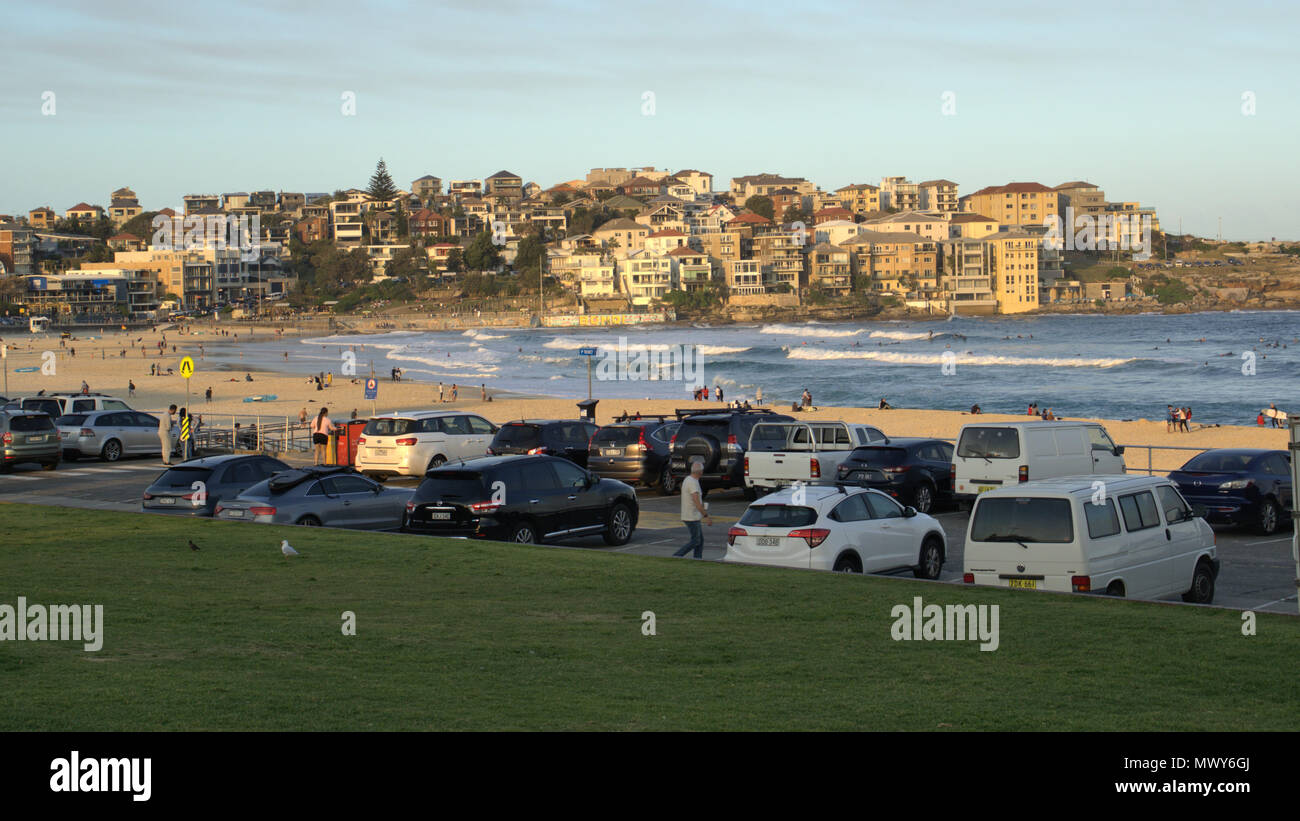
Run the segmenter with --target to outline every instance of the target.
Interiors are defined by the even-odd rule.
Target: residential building
[[[727,288],[732,295],[750,295],[763,294],[767,292],[764,282],[764,277],[760,261],[756,259],[734,259],[725,261],[724,273],[726,278]]]
[[[664,229],[646,235],[643,246],[649,254],[657,256],[666,254],[672,250],[687,245],[688,236],[683,231],[674,229]]]
[[[920,199],[919,186],[915,183],[911,183],[903,176],[883,177],[880,189],[882,208],[900,211],[914,211],[920,209]]]
[[[812,233],[812,242],[817,243],[829,243],[836,246],[857,235],[862,229],[861,225],[850,220],[831,220],[833,221],[822,222],[816,225]]]
[[[1000,227],[997,221],[983,215],[972,212],[957,212],[949,214],[949,237],[954,238],[978,239],[998,231]]]
[[[938,242],[914,232],[886,232],[864,230],[857,235],[843,242],[838,246],[850,252],[852,273],[863,279],[868,289],[874,293],[901,295],[913,294],[928,297],[938,290]]]
[[[649,198],[657,196],[663,192],[663,187],[662,183],[643,176],[636,176],[615,187],[619,193],[631,197]]]
[[[30,211],[28,215],[28,224],[34,230],[52,230],[57,219],[57,215],[52,209],[47,206],[43,206]]]
[[[845,296],[850,292],[852,279],[850,253],[845,249],[827,242],[820,242],[808,249],[807,262],[808,288],[836,297]]]
[[[1041,240],[1040,236],[1024,231],[1012,231],[995,234],[981,240],[992,247],[991,265],[992,285],[999,313],[1009,314],[1020,313],[1037,309],[1040,303],[1039,297],[1038,252]]]
[[[106,243],[111,250],[118,251],[130,251],[143,250],[147,244],[145,240],[133,234],[127,232],[123,232],[109,238]]]
[[[1005,185],[987,187],[961,198],[966,210],[981,214],[1007,226],[1044,225],[1047,218],[1059,216],[1058,192],[1035,182],[1013,182]]]
[[[628,296],[634,306],[647,306],[665,297],[669,290],[675,289],[671,258],[666,255],[654,255],[641,248],[616,262],[622,289]]]
[[[865,221],[862,225],[864,229],[882,232],[894,232],[915,233],[935,242],[942,242],[950,237],[950,222],[946,217],[938,215],[909,210]]]
[[[840,203],[846,208],[856,214],[874,214],[882,210],[880,188],[869,183],[847,185],[836,190]]]
[[[23,300],[31,314],[40,314],[65,320],[113,320],[122,318],[143,319],[153,318],[159,304],[154,281],[146,272],[120,268],[73,270],[46,276],[29,276]]]
[[[609,187],[611,189],[636,176],[640,172],[653,170],[653,168],[637,168],[633,169],[623,168],[593,168],[586,174],[585,181],[590,188],[591,183]]]
[[[250,199],[250,195],[246,192],[233,192],[222,194],[222,209],[228,212],[249,207]]]
[[[277,206],[277,194],[273,191],[257,191],[250,194],[248,205],[263,213],[274,211]]]
[[[304,217],[294,225],[293,231],[302,243],[309,244],[319,241],[329,239],[331,235],[328,217],[318,216]]]
[[[1104,192],[1096,185],[1083,181],[1071,181],[1059,185],[1054,188],[1058,195],[1058,207],[1060,216],[1064,219],[1066,207],[1072,208],[1075,215],[1100,215],[1106,211],[1106,201]]]
[[[791,207],[802,208],[803,194],[793,188],[783,187],[774,190],[767,194],[773,205],[773,218],[776,223],[785,222],[786,211]]]
[[[304,193],[284,192],[280,192],[279,197],[278,206],[280,211],[291,216],[295,217],[299,216],[306,203],[306,197]]]
[[[647,227],[627,218],[618,218],[604,223],[591,233],[600,242],[602,247],[610,249],[616,257],[626,257],[630,253],[643,248],[650,231]]]
[[[731,180],[730,191],[736,202],[741,204],[751,196],[770,196],[774,191],[784,188],[790,188],[802,195],[811,195],[816,189],[816,185],[804,178],[792,178],[770,173],[759,174],[738,177]]]
[[[523,195],[522,189],[523,183],[522,178],[510,172],[503,170],[488,177],[486,181],[487,189],[485,194],[496,195],[514,200],[522,199]]]
[[[942,273],[940,294],[949,313],[969,315],[987,315],[997,313],[998,301],[993,291],[992,266],[992,246],[982,238],[964,238],[955,238],[941,244]]]
[[[29,275],[35,273],[35,265],[34,254],[36,243],[33,229],[15,222],[0,222],[0,263],[7,275]]]
[[[331,223],[334,242],[343,248],[359,247],[364,239],[364,221],[365,203],[361,201],[347,200],[335,200],[330,203]]]
[[[799,293],[804,269],[803,249],[806,244],[806,234],[798,231],[781,230],[758,234],[752,239],[753,256],[760,262],[764,277],[764,283],[768,291],[779,293],[788,292]]]
[[[430,209],[422,208],[411,213],[408,219],[408,229],[411,236],[424,237],[450,236],[447,226],[447,218]]]
[[[943,213],[956,212],[960,209],[957,183],[943,179],[923,181],[917,184],[919,192],[919,210]]]
[[[709,286],[713,280],[712,266],[708,255],[689,246],[683,245],[667,252],[673,267],[674,278],[683,291],[690,292],[703,289]]]
[[[478,179],[472,180],[453,180],[448,182],[448,194],[458,198],[469,197],[480,197],[483,193],[483,181]]]
[[[65,218],[69,220],[77,220],[84,225],[92,224],[105,215],[105,210],[101,207],[96,205],[92,205],[82,202],[68,209],[65,213]]]
[[[411,190],[413,194],[423,201],[427,201],[431,197],[439,195],[441,192],[442,183],[441,179],[431,175],[425,175],[411,182]]]
[[[124,223],[143,212],[134,191],[125,187],[112,192],[108,214],[115,227],[120,228]]]
[[[834,221],[841,222],[854,222],[852,211],[842,206],[837,205],[819,209],[813,213],[813,224],[819,226],[825,223]]]
[[[192,194],[183,196],[185,214],[189,215],[198,211],[205,211],[218,210],[220,207],[221,197],[218,195],[196,194]]]

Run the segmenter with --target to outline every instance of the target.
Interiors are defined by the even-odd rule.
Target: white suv
[[[421,411],[374,417],[368,421],[359,440],[355,464],[358,471],[381,480],[395,475],[422,476],[429,470],[447,462],[484,456],[498,428],[482,416],[454,411]]]

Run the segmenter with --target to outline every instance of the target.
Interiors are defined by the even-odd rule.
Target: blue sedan
[[[1290,458],[1286,451],[1259,449],[1213,449],[1197,455],[1169,476],[1177,484],[1182,495],[1190,504],[1203,506],[1207,521],[1235,524],[1253,528],[1264,534],[1273,534],[1279,529],[1293,507],[1293,494]]]

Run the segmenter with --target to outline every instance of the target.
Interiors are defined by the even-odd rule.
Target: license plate
[[[602,455],[607,457],[618,456],[622,455],[622,449],[616,448],[606,448],[601,451]]]
[[[1037,580],[1031,579],[1009,579],[1009,587],[1015,589],[1036,589]]]
[[[389,454],[389,450],[386,448],[370,448],[369,451],[370,455],[378,457],[381,456],[386,456]]]
[[[45,441],[45,435],[32,435],[28,437],[28,443],[40,443]]]
[[[780,537],[768,536],[761,536],[756,538],[756,544],[760,547],[776,547],[780,545]]]
[[[452,517],[452,513],[448,511],[431,511],[429,514],[430,519],[435,520],[450,520]]]
[[[162,497],[158,499],[159,505],[175,505],[175,498],[171,497]]]
[[[234,509],[228,511],[230,518],[242,518],[244,514],[243,510]]]
[[[977,493],[981,493],[994,490],[996,486],[992,485],[978,485],[977,488]]]

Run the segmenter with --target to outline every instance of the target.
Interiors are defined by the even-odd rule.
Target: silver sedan
[[[222,500],[215,509],[216,518],[226,520],[376,530],[395,530],[400,528],[405,507],[414,488],[386,487],[346,467],[306,467],[282,472],[252,487],[232,500]]]

